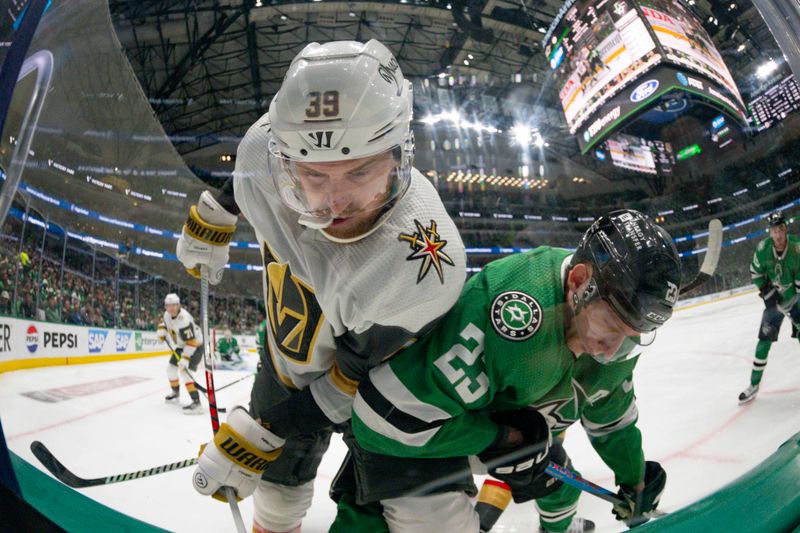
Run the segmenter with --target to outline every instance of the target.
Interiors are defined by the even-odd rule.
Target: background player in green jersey
[[[739,396],[740,403],[746,403],[755,399],[767,362],[768,353],[773,342],[777,341],[781,325],[785,316],[789,317],[793,326],[796,330],[800,324],[800,243],[795,236],[788,234],[787,221],[782,212],[778,211],[768,216],[769,237],[761,241],[757,247],[750,268],[752,280],[759,290],[759,295],[764,301],[765,305],[760,326],[749,386]]]
[[[217,342],[216,349],[222,360],[230,362],[232,361],[241,362],[240,349],[238,342],[235,337],[234,338],[230,329],[225,329],[222,337]]]
[[[655,509],[667,477],[658,463],[644,461],[631,378],[640,336],[651,334],[670,318],[678,296],[681,276],[678,254],[668,234],[639,212],[621,209],[599,219],[587,231],[574,255],[566,250],[544,247],[493,262],[467,282],[460,299],[430,334],[369,373],[369,379],[361,383],[354,405],[352,425],[358,446],[351,447],[353,471],[339,477],[356,479],[358,505],[380,501],[390,531],[414,531],[393,513],[399,500],[418,499],[417,516],[432,512],[443,519],[443,531],[459,514],[468,531],[479,530],[479,518],[467,499],[472,490],[455,487],[471,474],[468,465],[436,484],[420,487],[414,473],[428,471],[444,458],[478,456],[493,476],[509,485],[515,502],[537,499],[546,531],[591,530],[592,522],[579,520],[572,524],[579,492],[543,474],[549,461],[568,466],[569,460],[558,440],[550,440],[580,418],[601,458],[612,468],[626,504],[614,507],[617,517],[633,524]]]

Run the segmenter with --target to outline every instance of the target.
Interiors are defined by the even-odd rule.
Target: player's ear
[[[588,281],[591,277],[592,270],[590,265],[583,263],[578,263],[571,268],[568,274],[567,283],[568,288],[573,292],[578,292]]]

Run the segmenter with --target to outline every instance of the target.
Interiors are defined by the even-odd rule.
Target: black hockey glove
[[[543,496],[550,491],[542,493],[545,488],[543,483],[536,482],[546,475],[544,471],[549,462],[551,438],[550,429],[544,417],[536,410],[528,407],[519,410],[498,412],[491,415],[491,419],[502,427],[498,436],[490,446],[477,456],[485,463],[491,475],[509,485],[515,502],[520,503]],[[521,438],[514,439],[512,428],[521,433]]]
[[[635,527],[648,521],[658,504],[666,482],[666,473],[658,462],[646,460],[645,469],[644,489],[639,493],[629,485],[621,485],[617,496],[625,500],[625,504],[614,505],[612,512],[618,520],[624,521],[628,527]]]
[[[764,302],[766,307],[770,307],[777,306],[778,302],[778,294],[777,290],[771,283],[767,282],[759,289],[759,296]]]

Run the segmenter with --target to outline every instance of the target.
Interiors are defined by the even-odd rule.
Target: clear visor
[[[656,337],[656,331],[652,331],[632,337],[626,337],[622,344],[615,354],[611,358],[607,358],[603,355],[591,354],[591,357],[601,364],[609,364],[626,361],[636,358],[641,352],[640,348],[648,346],[654,342]]]
[[[411,177],[411,163],[403,161],[402,152],[399,146],[375,155],[349,160],[325,162],[313,162],[297,161],[286,157],[277,151],[276,143],[270,143],[271,164],[277,167],[270,170],[281,198],[286,205],[303,216],[321,220],[347,219],[366,213],[380,210],[403,194],[408,187]]]
[[[620,323],[624,323],[630,327],[616,309],[614,303],[601,295],[597,285],[597,281],[594,277],[590,280],[584,300],[585,304],[601,300],[607,304],[610,312],[613,313],[614,319],[608,318],[601,322],[597,322],[592,328],[590,324],[590,333],[603,344],[608,344],[612,345],[619,340]],[[603,364],[625,361],[637,357],[640,352],[639,348],[649,346],[656,340],[656,328],[648,331],[637,331],[636,335],[626,336],[617,352],[610,358],[602,354],[590,354],[595,360]]]

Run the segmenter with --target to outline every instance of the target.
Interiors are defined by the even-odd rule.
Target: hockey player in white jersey
[[[266,362],[257,376],[251,396],[250,412],[235,408],[211,445],[205,447],[193,479],[197,491],[212,495],[225,485],[233,487],[240,498],[255,493],[254,532],[296,532],[312,500],[313,480],[335,424],[347,433],[354,392],[368,370],[427,331],[455,302],[465,279],[465,255],[462,243],[433,186],[412,166],[414,143],[411,131],[412,89],[390,51],[374,39],[365,44],[349,41],[307,45],[293,61],[267,113],[250,127],[238,149],[233,180],[216,199],[206,191],[191,211],[177,248],[178,256],[191,273],[206,264],[212,284],[220,281],[239,209],[255,229],[264,262],[263,287],[267,313]],[[256,467],[244,464],[226,450],[242,447],[258,458]],[[438,479],[440,471],[422,473]]]
[[[170,340],[168,345],[173,352],[170,356],[167,368],[167,374],[172,392],[164,398],[169,403],[179,403],[180,380],[179,371],[191,400],[189,404],[183,407],[184,414],[202,414],[202,408],[194,382],[187,370],[195,371],[204,354],[203,337],[200,329],[189,312],[181,306],[179,295],[170,292],[165,298],[165,311],[158,326],[157,333],[160,340],[166,343],[168,335]]]

